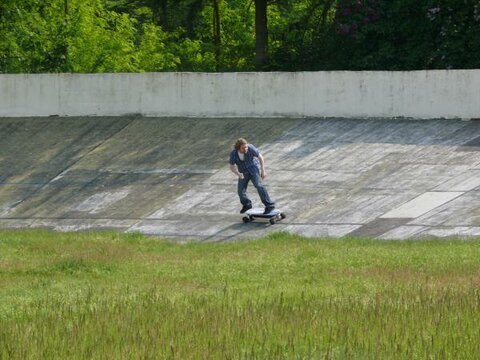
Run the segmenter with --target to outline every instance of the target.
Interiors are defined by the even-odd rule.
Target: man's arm
[[[260,171],[261,177],[263,180],[266,176],[265,167],[265,162],[263,157],[260,153],[258,156],[258,157],[260,165]]]
[[[236,164],[230,164],[230,170],[237,176],[238,176],[239,179],[243,179],[244,178],[243,174],[238,171],[238,168]]]

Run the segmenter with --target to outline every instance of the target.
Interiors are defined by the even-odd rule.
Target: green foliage
[[[337,2],[335,18],[333,22],[335,32],[329,34],[327,49],[329,55],[324,59],[330,69],[404,70],[443,68],[474,68],[480,66],[480,6],[478,1],[468,0],[462,2],[447,0],[438,1],[434,0],[368,0],[364,1],[342,0]]]
[[[64,68],[66,53],[65,34],[67,30],[65,20],[62,16],[61,7],[58,0],[47,6],[40,1],[19,0],[21,1],[8,0],[0,3],[0,39],[0,72],[39,72],[58,71]]]
[[[243,0],[231,0],[220,2],[221,22],[221,50],[219,62],[219,70],[228,71],[247,71],[255,68],[254,57],[253,50],[255,46],[254,30],[254,9]],[[203,49],[213,55],[215,51],[213,35],[214,30],[212,21],[213,15],[213,7],[210,1],[199,14],[199,20],[195,28],[195,30],[203,44]],[[211,70],[215,70],[212,66]]]
[[[74,72],[206,71],[250,71],[255,69],[255,8],[253,1],[237,0],[219,0],[220,26],[220,39],[215,38],[213,0],[3,0],[0,4],[0,73]],[[398,70],[480,68],[480,3],[475,0],[456,1],[452,0],[275,0],[268,4],[269,63],[266,69],[288,71],[311,70]]]
[[[324,60],[325,51],[331,51],[326,46],[326,42],[332,30],[333,19],[335,12],[335,1],[331,0],[319,0],[301,1],[283,0],[274,5],[270,6],[269,10],[271,46],[271,66],[273,69],[293,71],[300,70],[312,70],[328,66]]]
[[[138,61],[138,66],[142,71],[151,72],[169,70],[176,70],[181,61],[179,57],[175,55],[175,49],[172,49],[173,45],[172,38],[174,35],[166,33],[157,25],[150,23],[145,23],[142,28],[143,34],[138,49],[137,57]]]
[[[68,41],[68,58],[67,67],[70,72],[133,72],[138,70],[136,48],[134,43],[135,39],[135,22],[127,15],[105,10],[101,0],[78,0],[78,3],[71,2],[68,17],[69,36]]]

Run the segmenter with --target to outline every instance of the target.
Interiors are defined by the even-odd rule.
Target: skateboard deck
[[[252,208],[254,209],[247,210],[244,215],[243,220],[244,223],[252,222],[253,221],[257,218],[268,219],[271,225],[272,225],[286,217],[286,215],[278,209],[273,209],[270,213],[264,214],[264,208]]]

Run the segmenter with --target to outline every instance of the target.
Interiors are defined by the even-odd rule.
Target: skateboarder
[[[234,174],[238,176],[238,195],[243,206],[240,213],[244,213],[248,210],[252,208],[252,203],[246,193],[247,187],[250,180],[256,188],[262,202],[265,206],[265,215],[275,209],[275,204],[271,199],[262,181],[266,176],[264,159],[256,147],[249,143],[244,139],[240,137],[236,142],[230,154],[230,169]]]

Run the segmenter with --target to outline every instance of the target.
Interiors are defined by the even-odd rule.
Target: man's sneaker
[[[265,208],[264,213],[264,214],[268,214],[274,210],[276,208],[273,206],[269,206]]]
[[[250,205],[244,205],[241,210],[240,213],[242,214],[246,212],[248,210],[252,208],[252,207],[251,203]]]

